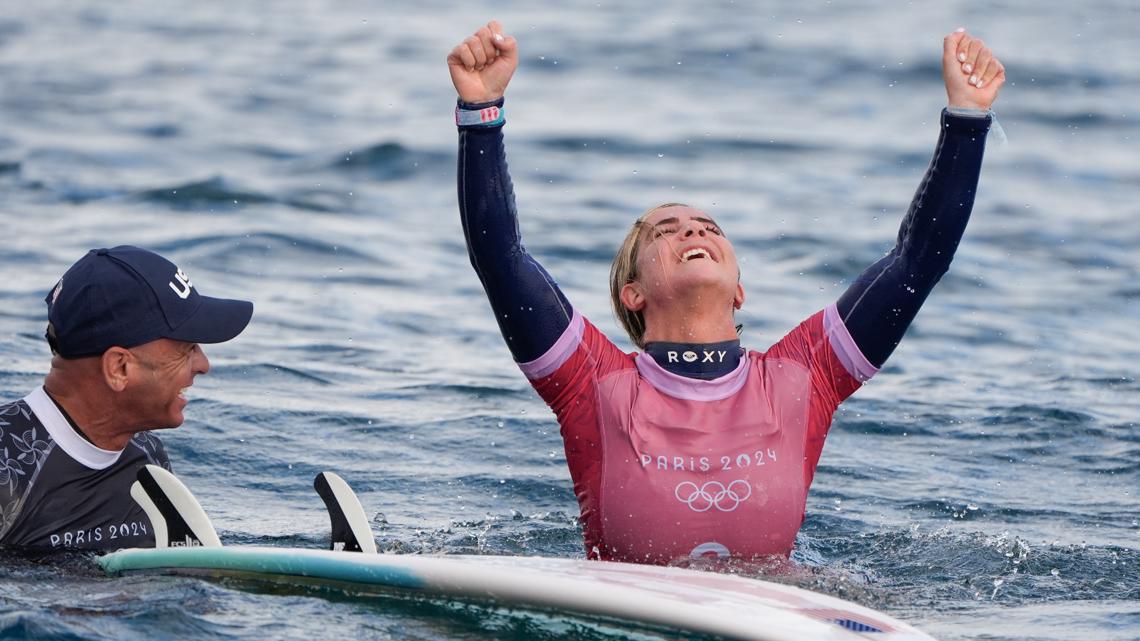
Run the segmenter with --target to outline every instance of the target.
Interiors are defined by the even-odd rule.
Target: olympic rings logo
[[[750,484],[746,480],[739,479],[729,483],[727,487],[718,481],[709,481],[700,486],[690,481],[683,481],[676,486],[675,493],[676,498],[695,512],[703,513],[715,507],[718,511],[727,512],[734,511],[739,505],[750,497],[752,492]]]

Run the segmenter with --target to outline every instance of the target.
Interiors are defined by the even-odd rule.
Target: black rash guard
[[[931,290],[947,270],[970,217],[992,115],[974,110],[944,111],[933,158],[903,220],[894,248],[864,271],[839,298],[836,307],[853,340],[870,363],[879,368],[896,347]],[[456,119],[459,126],[458,201],[471,263],[484,286],[502,334],[516,362],[534,361],[552,347],[568,326],[574,311],[554,280],[524,248],[520,236],[513,188],[506,161],[501,100],[473,105],[459,102]],[[696,368],[660,357],[674,347],[647,350],[662,367],[680,375],[705,379],[734,370],[745,350],[730,349],[728,357],[714,368]],[[478,112],[493,112],[494,119],[469,117]]]
[[[152,547],[156,544],[149,519],[129,494],[138,469],[147,464],[159,465],[169,470],[170,464],[161,441],[148,432],[136,433],[123,451],[118,452],[103,450],[83,439],[41,386],[22,400],[0,406],[0,545],[38,549],[56,549],[111,550],[132,547]]]

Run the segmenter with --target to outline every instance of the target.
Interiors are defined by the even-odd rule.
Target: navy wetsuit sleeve
[[[944,110],[941,119],[941,131],[932,161],[901,224],[896,243],[889,253],[865,270],[842,295],[837,303],[837,309],[850,335],[868,361],[876,367],[881,366],[896,347],[931,290],[948,268],[970,217],[983,158],[986,136],[992,117],[959,115]]]
[[[491,124],[459,125],[458,201],[462,224],[471,263],[483,285],[503,336],[516,362],[529,362],[538,358],[551,348],[569,325],[573,314],[571,307],[551,276],[524,248],[519,231],[513,188],[506,161],[502,120],[500,116]],[[492,106],[501,108],[501,101],[470,106],[460,103],[460,109],[470,112]]]

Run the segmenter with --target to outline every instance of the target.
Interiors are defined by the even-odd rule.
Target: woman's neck
[[[647,307],[644,312],[646,330],[643,336],[644,343],[658,342],[689,343],[701,344],[728,341],[737,339],[736,325],[732,307],[727,305],[709,309],[707,302],[699,299],[688,304],[674,305],[654,309]]]

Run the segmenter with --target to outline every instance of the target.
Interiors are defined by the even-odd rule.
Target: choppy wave
[[[273,202],[273,198],[259,193],[238,188],[222,177],[216,176],[203,180],[177,185],[146,190],[138,194],[139,198],[157,204],[168,206],[174,209],[185,209],[208,208],[215,206],[233,209],[243,206]]]
[[[398,143],[385,142],[358,150],[348,150],[339,158],[328,165],[330,169],[346,172],[359,173],[370,180],[383,181],[406,179],[427,169],[435,169],[442,165],[449,165],[455,161],[452,154],[426,152],[414,150]]]

